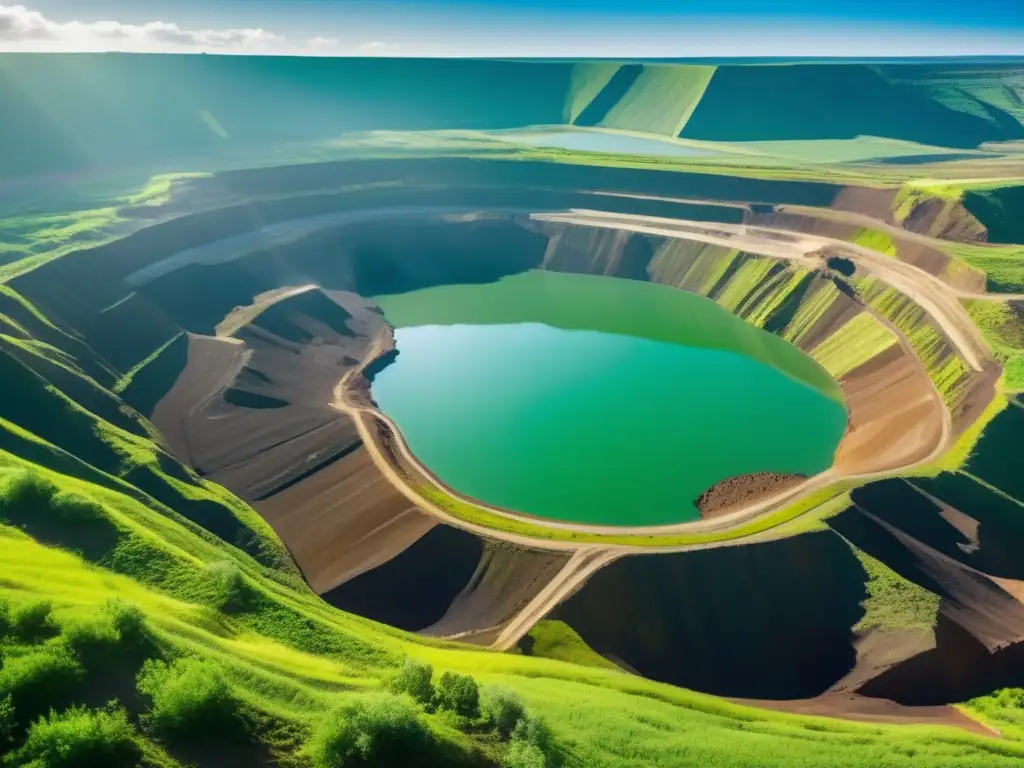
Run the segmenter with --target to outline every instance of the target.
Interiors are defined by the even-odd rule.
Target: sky
[[[1024,0],[617,0],[336,0],[19,0],[0,0],[0,51],[97,51],[188,52],[355,56],[428,56],[688,58],[693,57],[862,57],[1024,55]]]

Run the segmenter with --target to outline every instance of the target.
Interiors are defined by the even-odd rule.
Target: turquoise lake
[[[761,471],[812,475],[829,467],[846,426],[846,413],[836,384],[813,360],[778,337],[748,325],[707,299],[663,286],[610,278],[531,271],[490,284],[445,286],[377,299],[395,329],[398,359],[376,376],[371,391],[381,410],[396,422],[415,456],[449,487],[472,499],[532,516],[577,523],[624,526],[660,525],[698,519],[694,499],[716,482],[737,475]]]

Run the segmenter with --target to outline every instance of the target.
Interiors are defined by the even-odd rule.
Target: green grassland
[[[837,380],[898,342],[896,335],[887,327],[871,314],[866,312],[861,312],[852,318],[811,351],[811,355]]]
[[[217,750],[203,744],[200,723],[223,722],[216,736],[236,743],[242,754],[268,753],[281,764],[317,765],[309,747],[320,742],[337,712],[365,706],[367,692],[389,690],[406,656],[430,663],[438,670],[472,674],[481,686],[498,685],[515,692],[550,729],[554,746],[538,765],[595,766],[677,766],[692,761],[715,766],[885,765],[1000,766],[1024,758],[1024,744],[986,740],[944,729],[871,726],[762,712],[604,669],[429,641],[338,612],[323,603],[288,572],[261,566],[235,548],[191,530],[123,494],[38,468],[3,453],[0,532],[5,612],[3,692],[11,696],[13,745],[22,749],[47,735],[42,716],[52,707],[86,706],[93,717],[114,693],[126,711],[127,736],[148,765],[215,764]],[[496,765],[514,750],[483,718],[457,718],[442,710],[406,704],[444,765]],[[47,546],[10,523],[18,516]],[[49,521],[24,522],[25,515]],[[36,501],[24,511],[25,496]]]
[[[675,137],[680,134],[704,93],[714,74],[715,66],[667,66],[645,65],[636,80],[599,123],[602,127],[658,134]]]
[[[578,665],[606,669],[619,670],[619,667],[607,659],[593,651],[569,625],[557,620],[542,620],[535,625],[528,634],[529,642],[520,642],[520,647],[526,655],[569,662]]]
[[[202,173],[155,174],[142,187],[118,185],[112,190],[74,195],[64,202],[65,210],[55,212],[46,207],[41,211],[0,217],[0,283],[78,249],[105,244],[128,234],[140,219],[127,217],[125,209],[149,207],[155,209],[169,201],[173,185],[187,179],[207,176]]]
[[[874,278],[856,281],[856,289],[866,303],[893,323],[904,335],[925,367],[947,406],[954,407],[962,396],[969,371],[963,360],[947,347],[941,332],[936,328],[922,308],[895,289],[886,286]]]
[[[583,111],[604,88],[619,69],[621,65],[613,62],[588,62],[573,64],[563,117],[566,123],[573,124]]]
[[[995,300],[967,300],[964,304],[973,321],[981,330],[994,355],[1004,365],[1003,384],[1006,389],[1013,392],[1024,391],[1024,320],[1008,303]]]
[[[855,632],[864,633],[872,630],[893,631],[912,629],[929,630],[934,628],[937,618],[940,600],[939,596],[909,581],[893,571],[881,562],[851,545],[854,552],[869,577],[867,583],[868,597],[864,602],[865,614],[854,628]]]

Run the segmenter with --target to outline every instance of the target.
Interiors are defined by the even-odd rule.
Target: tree
[[[450,672],[446,672],[442,675],[437,689],[436,700],[439,708],[450,710],[463,717],[470,718],[476,718],[480,716],[479,697],[479,691],[476,681],[471,677]]]
[[[425,662],[407,658],[404,663],[402,668],[392,685],[392,689],[398,692],[409,694],[416,701],[424,705],[429,705],[434,697],[434,688],[432,683],[433,669],[431,665]]]

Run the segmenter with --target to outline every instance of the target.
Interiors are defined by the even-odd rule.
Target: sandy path
[[[583,584],[593,573],[621,556],[622,552],[599,546],[592,546],[578,549],[562,570],[515,616],[504,627],[492,645],[495,650],[505,651],[514,647],[519,641],[536,623],[542,619],[564,599]]]

